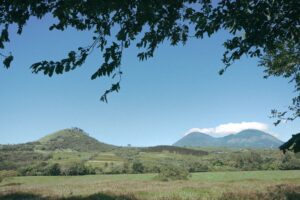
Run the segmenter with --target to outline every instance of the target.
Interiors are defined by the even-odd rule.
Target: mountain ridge
[[[172,145],[174,146],[180,146],[203,147],[228,147],[251,148],[278,148],[283,142],[277,138],[270,134],[259,130],[253,129],[247,129],[235,134],[231,134],[223,137],[214,137],[204,133],[198,132],[194,132],[190,133],[179,140]]]

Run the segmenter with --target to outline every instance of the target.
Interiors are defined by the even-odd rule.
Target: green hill
[[[107,151],[111,150],[115,148],[115,146],[103,143],[91,137],[86,133],[82,130],[78,128],[72,128],[70,129],[65,129],[48,135],[44,137],[37,141],[37,142],[41,143],[40,144],[38,148],[43,150],[47,150],[51,151],[56,150],[73,150],[82,152],[97,151]]]
[[[181,139],[174,143],[174,146],[180,146],[203,147],[225,147],[248,148],[278,148],[283,142],[271,135],[262,131],[251,129],[247,129],[249,130],[244,130],[236,134],[232,134],[224,137],[216,138],[203,133],[198,132],[194,132],[189,134],[185,136]]]

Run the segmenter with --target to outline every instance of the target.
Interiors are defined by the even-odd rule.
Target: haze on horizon
[[[276,120],[269,118],[271,109],[276,108],[283,110],[289,105],[293,95],[293,85],[288,84],[288,80],[277,78],[263,79],[263,69],[257,67],[257,61],[249,58],[244,58],[235,64],[222,76],[218,76],[218,70],[223,67],[221,60],[223,51],[222,42],[228,35],[224,32],[220,32],[211,38],[202,40],[191,40],[184,46],[171,47],[166,43],[160,47],[153,58],[140,63],[136,57],[137,49],[131,48],[125,51],[122,67],[124,74],[120,92],[109,95],[107,105],[98,99],[111,82],[104,79],[91,81],[89,77],[98,66],[100,56],[99,52],[95,52],[81,68],[66,74],[49,78],[45,76],[31,74],[29,67],[32,63],[46,59],[59,59],[65,56],[69,50],[74,49],[81,45],[89,44],[90,33],[80,32],[70,29],[64,32],[55,31],[49,32],[48,27],[53,22],[49,19],[40,21],[34,20],[25,27],[21,37],[12,32],[8,50],[14,52],[15,60],[10,70],[0,68],[0,89],[1,93],[0,104],[0,135],[2,144],[27,142],[41,138],[45,135],[65,128],[80,127],[97,139],[111,144],[120,145],[148,146],[162,144],[171,144],[182,136],[190,129],[195,128],[206,131],[212,135],[217,134],[222,135],[230,133],[230,129],[221,131],[222,125],[249,123],[254,123],[261,126],[266,131],[285,141],[300,129],[299,118],[293,122],[283,123],[276,127],[272,123]],[[240,125],[231,127],[233,132]]]

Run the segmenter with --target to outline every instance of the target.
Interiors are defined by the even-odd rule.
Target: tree
[[[164,181],[182,180],[187,180],[190,175],[188,170],[185,168],[180,166],[170,165],[164,165],[166,166],[162,166],[159,170],[159,172],[156,178],[159,180]]]
[[[55,176],[59,176],[61,174],[60,165],[58,163],[54,163],[47,167],[46,171],[47,175]]]
[[[300,152],[300,133],[293,135],[291,139],[290,139],[285,143],[279,147],[284,153],[288,150],[294,151],[294,153]]]
[[[101,100],[107,102],[107,96],[110,92],[119,91],[122,74],[121,65],[123,50],[133,45],[142,51],[136,55],[142,61],[154,56],[155,49],[164,41],[169,41],[172,46],[181,43],[185,44],[191,37],[200,39],[206,36],[210,36],[220,30],[226,30],[231,34],[231,38],[223,42],[225,49],[223,57],[224,68],[220,70],[220,74],[224,73],[232,63],[238,60],[243,56],[255,57],[260,59],[260,66],[265,68],[266,78],[272,76],[281,76],[290,79],[295,85],[297,95],[293,99],[289,111],[279,112],[273,109],[272,114],[278,118],[277,125],[282,120],[293,120],[300,116],[300,65],[299,61],[300,21],[300,1],[290,0],[267,0],[263,1],[251,0],[223,0],[216,4],[212,3],[211,0],[155,0],[149,1],[137,0],[127,1],[101,0],[75,0],[61,1],[31,0],[15,1],[3,0],[0,4],[0,22],[2,29],[0,40],[0,48],[4,49],[5,43],[9,41],[9,29],[12,24],[17,24],[19,35],[31,16],[41,19],[46,15],[50,15],[58,21],[48,28],[64,31],[69,26],[81,31],[92,31],[94,35],[90,45],[69,52],[66,58],[58,61],[43,61],[32,64],[31,69],[33,73],[43,73],[51,77],[55,74],[62,74],[82,66],[93,50],[98,49],[103,53],[103,60],[98,70],[91,75],[91,79],[107,76],[115,80],[114,84],[101,95]],[[9,68],[14,58],[12,54],[2,53],[4,67]]]
[[[142,163],[137,161],[133,163],[132,168],[132,172],[135,173],[143,173],[144,171],[144,167]]]

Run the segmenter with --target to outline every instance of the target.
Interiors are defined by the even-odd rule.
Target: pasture
[[[165,182],[156,180],[156,174],[132,174],[110,175],[62,176],[41,176],[11,177],[4,179],[0,185],[0,199],[6,200],[11,199],[88,199],[112,200],[116,199],[120,200],[124,199],[131,200],[174,200],[226,199],[242,199],[246,197],[250,199],[279,199],[299,199],[300,195],[300,171],[293,170],[287,171],[251,171],[229,172],[214,172],[192,173],[188,180],[172,181]]]

